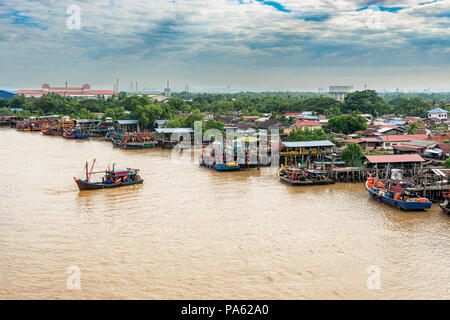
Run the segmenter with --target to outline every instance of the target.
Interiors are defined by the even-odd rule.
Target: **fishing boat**
[[[56,136],[61,136],[63,135],[63,131],[59,129],[53,128],[44,128],[40,131],[45,135]]]
[[[93,172],[94,164],[95,166],[95,158],[89,171],[89,164],[87,161],[85,165],[86,177],[85,179],[78,179],[74,177],[74,179],[80,191],[87,190],[107,189],[134,185],[141,184],[145,181],[139,176],[139,169],[132,169],[128,168],[125,170],[115,170],[115,164],[112,170],[108,170],[97,172]],[[92,181],[91,178],[93,174],[103,174],[102,181]]]
[[[287,183],[291,185],[297,186],[316,185],[325,185],[334,184],[333,180],[329,178],[329,172],[324,170],[313,170],[301,168],[288,168],[283,166],[278,170],[277,175],[282,182]]]
[[[41,131],[40,124],[37,122],[32,121],[27,120],[17,123],[16,127],[18,131]]]
[[[209,163],[204,161],[200,161],[200,165],[205,167],[208,168],[213,169],[217,171],[223,171],[221,172],[230,171],[236,171],[240,170],[240,165],[234,162],[230,163],[219,163],[213,162]]]
[[[199,161],[199,165],[208,168],[213,169],[220,172],[235,171],[239,171],[241,168],[239,164],[234,160],[233,154],[229,157],[233,160],[227,159],[227,152],[231,152],[231,150],[227,150],[222,143],[214,142],[210,145],[206,146],[202,149],[202,154]],[[217,153],[218,157],[215,157]],[[226,150],[224,153],[224,149]]]
[[[445,201],[439,205],[443,212],[447,214],[450,214],[450,193],[445,191],[444,196]]]
[[[76,136],[74,132],[73,131],[65,130],[64,130],[63,134],[63,138],[68,139],[76,139]]]
[[[61,127],[60,126],[56,124],[51,124],[53,125],[46,125],[42,127],[41,131],[44,135],[57,136],[61,136],[63,135],[63,131]]]
[[[408,190],[411,186],[408,182],[398,182],[390,180],[385,184],[369,175],[367,180],[365,186],[370,196],[374,199],[394,207],[408,211],[418,211],[431,208],[432,202],[427,199],[428,198],[418,196],[415,192]]]
[[[152,134],[146,131],[147,132],[128,134],[121,136],[117,136],[111,135],[111,139],[113,146],[118,147],[125,149],[142,149],[155,147],[157,143],[155,136],[152,132]]]
[[[86,132],[85,132],[78,128],[76,128],[72,130],[64,130],[63,137],[63,138],[68,139],[85,139],[89,138],[90,135]]]

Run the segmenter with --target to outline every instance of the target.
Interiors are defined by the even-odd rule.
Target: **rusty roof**
[[[403,155],[374,155],[370,156],[370,155],[366,156],[366,159],[371,163],[395,163],[416,162],[423,162],[425,161],[420,155],[416,154],[405,154]]]

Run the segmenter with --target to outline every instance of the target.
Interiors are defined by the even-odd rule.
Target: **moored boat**
[[[115,135],[111,134],[111,139],[113,146],[118,147],[125,149],[142,149],[155,147],[157,143],[154,133],[150,134],[149,132],[143,132],[141,133],[136,133],[123,135],[123,136],[119,135]]]
[[[57,136],[62,136],[63,134],[63,130],[59,127],[61,126],[56,125],[53,125],[49,126],[44,126],[41,130],[41,131],[44,135]]]
[[[329,178],[329,174],[328,171],[322,170],[312,170],[300,168],[288,168],[283,166],[278,170],[277,175],[282,182],[290,184],[295,186],[318,185],[325,185],[334,184],[333,180]]]
[[[409,191],[407,187],[402,187],[402,183],[389,181],[386,185],[380,181],[377,181],[370,175],[365,184],[365,186],[370,196],[374,199],[394,207],[408,211],[416,211],[425,210],[431,208],[432,203],[427,198],[418,196],[415,192]]]
[[[205,146],[202,150],[202,154],[199,161],[199,165],[207,168],[213,169],[220,172],[235,171],[239,171],[241,168],[240,164],[239,164],[234,160],[234,156],[230,157],[230,159],[227,159],[227,151],[230,150],[225,150],[224,145],[219,143],[213,143],[209,146]]]
[[[68,139],[85,139],[89,138],[89,134],[86,132],[85,132],[78,128],[73,129],[75,130],[64,130],[63,137],[63,138]]]
[[[445,191],[444,196],[445,201],[439,205],[443,212],[447,214],[450,214],[450,193]]]
[[[228,163],[219,163],[213,162],[209,163],[202,160],[198,163],[202,166],[218,171],[226,172],[224,171],[236,171],[240,170],[240,165],[234,162]]]
[[[93,168],[95,164],[95,158],[89,171],[89,163],[87,161],[85,165],[86,175],[86,179],[74,178],[74,179],[80,191],[89,190],[105,189],[122,187],[127,186],[141,184],[145,181],[139,176],[139,169],[134,169],[128,168],[125,170],[115,170],[114,165],[112,170],[107,170],[99,172],[92,172]],[[101,181],[91,181],[91,176],[94,174],[104,174]]]

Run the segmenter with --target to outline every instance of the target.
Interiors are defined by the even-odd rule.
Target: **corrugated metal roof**
[[[295,124],[296,127],[313,126],[322,126],[322,124],[316,121],[313,121],[307,120],[305,121],[297,121]]]
[[[320,141],[314,141],[294,142],[282,142],[282,144],[284,147],[291,148],[297,148],[316,147],[328,147],[335,146],[333,143],[327,140],[322,140]]]
[[[380,135],[379,138],[382,139],[383,142],[405,142],[422,139],[423,140],[427,139],[429,137],[425,134],[416,134],[414,135]]]
[[[444,110],[441,108],[434,108],[436,109],[429,110],[428,113],[448,113],[448,111]]]
[[[370,156],[370,155],[366,156],[366,159],[371,163],[392,163],[413,162],[423,162],[425,161],[420,155],[416,154],[406,154],[404,155],[374,155]]]
[[[194,129],[190,128],[157,128],[154,130],[158,133],[194,133]]]
[[[137,125],[139,122],[139,120],[117,120],[118,124],[123,125]]]
[[[405,145],[416,146],[424,147],[428,147],[438,143],[437,141],[430,140],[416,139],[418,140],[409,141],[411,142],[406,142]]]
[[[423,146],[410,145],[404,144],[403,144],[401,145],[394,145],[393,147],[394,149],[405,150],[422,150],[427,148]]]

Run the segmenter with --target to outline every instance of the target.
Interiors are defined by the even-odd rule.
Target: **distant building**
[[[155,128],[165,128],[167,124],[170,121],[168,120],[163,119],[159,120],[156,120],[155,123]]]
[[[360,116],[364,118],[366,120],[367,124],[370,124],[372,122],[373,118],[374,117],[370,114],[361,114]]]
[[[169,80],[167,83],[167,86],[164,92],[164,96],[168,98],[171,96],[171,90],[169,86]]]
[[[307,120],[303,121],[297,121],[294,125],[295,128],[299,128],[302,130],[311,130],[320,129],[322,128],[322,124],[320,122],[314,121]]]
[[[394,145],[405,144],[406,142],[410,142],[414,140],[420,140],[418,139],[425,140],[429,137],[425,134],[416,134],[414,135],[381,135],[376,138],[380,139],[383,143],[383,146],[382,144],[383,149],[388,150],[392,150]]]
[[[25,110],[22,108],[9,108],[9,111],[14,112],[22,112]]]
[[[0,98],[9,99],[15,96],[17,96],[17,93],[15,93],[3,90],[0,90]]]
[[[354,91],[354,90],[353,86],[330,86],[329,89],[329,97],[337,100],[343,102],[346,96],[350,93]]]
[[[440,108],[436,108],[429,111],[428,112],[428,118],[433,119],[433,118],[441,120],[447,120],[448,116],[448,111],[445,110]]]
[[[90,84],[85,84],[81,87],[52,87],[48,84],[43,84],[41,90],[19,90],[15,93],[27,97],[32,97],[39,98],[47,94],[56,94],[62,96],[67,96],[81,98],[96,98],[99,96],[110,97],[116,95],[116,92],[109,90],[91,90]]]

